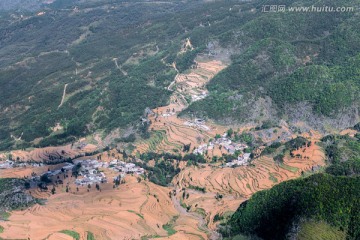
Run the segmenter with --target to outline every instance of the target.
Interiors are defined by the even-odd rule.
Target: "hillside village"
[[[78,160],[74,161],[75,164],[81,166],[79,170],[79,176],[75,182],[78,185],[84,185],[98,183],[103,183],[107,182],[106,174],[100,170],[101,168],[105,169],[109,169],[115,172],[119,172],[122,179],[127,174],[135,174],[140,175],[144,174],[145,170],[137,166],[133,163],[126,163],[119,160],[115,159],[110,162],[101,162],[97,160]]]
[[[214,150],[215,145],[224,149],[229,153],[227,154],[233,155],[238,151],[240,152],[237,158],[233,159],[231,162],[227,162],[224,166],[228,167],[241,166],[248,165],[251,159],[250,158],[251,153],[244,152],[246,151],[244,150],[249,148],[246,144],[234,142],[227,135],[227,133],[224,133],[221,137],[217,138],[214,140],[209,141],[209,143],[202,144],[198,147],[194,149],[193,153],[203,155],[208,151]]]
[[[115,173],[119,173],[120,177],[123,178],[128,174],[132,174],[141,175],[145,173],[145,170],[134,163],[127,163],[123,161],[116,159],[109,162],[103,162],[98,160],[92,159],[85,160],[75,160],[72,162],[66,162],[62,164],[58,167],[52,170],[48,169],[49,170],[37,176],[33,171],[31,179],[34,186],[36,182],[41,182],[42,179],[59,179],[59,175],[68,175],[70,174],[76,176],[75,184],[83,186],[83,185],[104,183],[108,182],[107,177],[102,169],[109,169]],[[0,163],[0,169],[30,168],[36,168],[46,166],[42,163],[18,163],[14,161],[10,160],[6,160]]]

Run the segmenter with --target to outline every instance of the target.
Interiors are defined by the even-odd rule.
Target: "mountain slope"
[[[359,16],[356,12],[350,13],[303,13],[280,12],[276,13],[265,13],[248,21],[236,29],[228,32],[223,38],[235,40],[241,47],[241,53],[233,57],[233,64],[212,80],[208,86],[212,94],[208,98],[192,105],[185,114],[192,112],[212,118],[224,123],[246,123],[250,121],[258,124],[269,119],[275,121],[286,119],[294,124],[302,121],[307,123],[308,127],[326,131],[326,127],[340,129],[355,124],[359,118],[359,68],[357,63],[359,59],[359,46],[355,46],[360,39],[358,22]],[[287,6],[306,6],[310,4],[305,1],[287,1]],[[356,1],[349,2],[337,1],[335,5],[358,6]],[[332,5],[328,0],[316,3],[322,5]],[[210,108],[215,105],[219,108]]]
[[[325,131],[353,126],[359,120],[359,44],[359,15],[355,13],[264,13],[260,11],[264,1],[241,2],[235,1],[181,1],[173,0],[168,2],[145,1],[128,2],[118,1],[76,1],[76,5],[71,1],[59,7],[46,8],[40,15],[35,13],[4,15],[0,20],[1,47],[0,58],[0,149],[21,148],[62,144],[96,132],[106,135],[117,129],[138,129],[145,110],[167,105],[172,91],[167,90],[177,73],[173,66],[174,62],[178,64],[178,70],[182,72],[190,68],[197,54],[207,54],[216,59],[227,59],[231,56],[232,64],[212,79],[208,86],[210,94],[206,99],[192,103],[182,114],[209,117],[221,123],[249,123],[260,124],[266,120],[277,121],[284,119],[296,126],[301,125],[301,132],[313,128]],[[310,1],[287,1],[287,5],[310,5]],[[337,5],[358,6],[358,1],[340,1]],[[187,39],[191,39],[192,49],[180,52]],[[331,4],[331,1],[320,1],[318,5]]]
[[[176,39],[178,32],[173,30],[173,26],[165,26],[162,19],[177,8],[177,4],[169,2],[168,4],[152,5],[144,3],[82,6],[79,11],[67,10],[46,11],[43,16],[27,16],[25,20],[12,20],[10,25],[3,21],[0,30],[5,37],[0,40],[5,47],[1,51],[0,94],[1,98],[0,135],[3,149],[13,146],[28,147],[34,139],[49,136],[38,145],[51,145],[71,141],[73,137],[82,136],[99,129],[109,130],[137,122],[147,107],[153,108],[165,104],[169,93],[165,88],[175,75],[174,70],[161,61],[172,52],[163,50],[169,48],[169,43],[165,41],[167,37],[177,42],[180,49],[180,39]],[[63,130],[53,133],[52,129],[58,122]],[[164,30],[163,35],[155,34],[159,26]],[[178,48],[171,50],[176,55]],[[149,17],[154,23],[146,22]],[[53,32],[54,27],[57,31]]]
[[[269,190],[256,193],[250,200],[242,204],[230,220],[232,235],[240,233],[247,234],[254,234],[264,239],[287,239],[288,234],[297,234],[298,224],[306,229],[306,223],[311,226],[307,231],[315,227],[315,223],[323,221],[329,224],[331,231],[325,229],[329,236],[333,230],[336,235],[337,231],[346,233],[348,239],[359,239],[360,227],[358,222],[360,205],[358,188],[356,187],[359,183],[360,177],[336,177],[324,174],[317,174],[304,179],[294,180],[282,183]],[[306,234],[304,230],[299,234]]]
[[[359,136],[353,137],[346,135],[329,135],[322,138],[321,143],[324,147],[327,160],[330,165],[325,169],[325,173],[319,173],[308,177],[281,183],[270,189],[256,193],[239,207],[227,224],[221,227],[225,236],[240,234],[250,236],[249,239],[260,237],[264,239],[359,239],[360,235],[359,215],[360,205],[360,193],[357,186],[360,180],[360,145]]]
[[[0,11],[19,10],[35,10],[40,8],[41,4],[42,3],[38,0],[25,0],[27,1],[19,0],[4,0],[0,2]]]

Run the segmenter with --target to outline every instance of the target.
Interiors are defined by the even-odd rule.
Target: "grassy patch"
[[[278,179],[271,173],[269,173],[269,180],[270,180],[275,183],[279,182],[278,181]]]
[[[294,173],[297,173],[299,169],[295,167],[292,167],[288,165],[286,165],[282,163],[281,164],[280,162],[279,167]]]
[[[68,235],[72,237],[76,240],[79,240],[80,238],[79,232],[78,234],[77,232],[70,230],[63,230],[59,232],[67,235]]]
[[[248,184],[247,182],[246,187],[249,189],[251,189],[249,182]]]
[[[94,235],[92,232],[87,232],[87,240],[95,240],[95,236]]]
[[[177,232],[173,227],[175,226],[173,226],[175,222],[178,218],[178,216],[174,216],[168,223],[162,226],[165,231],[167,231],[168,235],[169,236],[173,235]]]
[[[206,216],[206,211],[202,208],[196,208],[195,212],[199,214],[203,217],[205,218]]]
[[[176,232],[176,231],[173,227],[172,225],[166,224],[162,226],[164,227],[163,228],[166,232],[167,230],[168,236],[174,235]]]
[[[143,236],[139,239],[144,240],[146,240],[156,238],[161,238],[161,236],[157,235],[145,235],[147,236]]]
[[[0,233],[3,233],[4,229],[4,227],[0,225]]]
[[[182,207],[186,209],[187,207],[186,203],[183,202],[181,198],[180,201],[181,208]]]
[[[226,220],[226,218],[230,218],[234,213],[233,211],[227,211],[223,213],[222,215]]]
[[[127,211],[135,214],[141,218],[144,219],[144,216],[139,213],[136,212],[132,210],[127,210]]]
[[[299,233],[298,234],[298,240],[305,240],[326,239],[336,239],[340,240],[342,239],[346,239],[346,233],[342,231],[341,231],[337,228],[330,225],[324,222],[320,222],[308,221],[306,222],[301,224]]]
[[[206,192],[206,188],[205,187],[201,187],[197,186],[189,185],[188,188],[191,189],[205,193]]]
[[[162,141],[164,138],[164,132],[160,131],[154,131],[151,135],[150,139],[149,139],[146,141],[149,147],[149,151],[156,151],[157,147]]]
[[[0,219],[2,220],[6,220],[4,221],[8,220],[9,216],[10,218],[10,213],[6,212],[0,212]]]

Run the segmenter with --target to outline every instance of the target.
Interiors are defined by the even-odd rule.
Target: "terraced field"
[[[37,148],[32,150],[26,151],[20,150],[12,151],[11,154],[13,158],[13,159],[17,159],[21,161],[35,161],[37,162],[48,161],[52,159],[62,159],[73,158],[81,154],[90,153],[96,150],[97,146],[90,144],[86,144],[84,147],[80,148],[76,148],[70,144],[65,146],[53,147]]]
[[[286,158],[282,164],[275,163],[273,159],[269,157],[261,157],[253,161],[251,166],[244,166],[233,168],[221,168],[218,166],[204,165],[200,167],[188,167],[182,170],[178,176],[174,178],[173,183],[180,192],[179,197],[184,188],[186,193],[189,193],[189,198],[182,200],[186,205],[191,206],[192,211],[196,211],[196,209],[204,209],[209,226],[214,227],[213,219],[216,214],[222,214],[228,211],[235,211],[241,202],[247,199],[256,192],[261,190],[268,189],[281,182],[301,176],[302,172],[311,171],[314,166],[325,166],[325,157],[323,152],[318,145],[313,143],[310,147],[300,149],[294,153],[303,155],[299,158]],[[203,188],[206,192],[204,193],[194,190],[196,188]],[[222,199],[215,199],[217,194],[223,195]]]
[[[137,146],[137,150],[140,152],[152,151],[153,152],[160,152],[164,151],[165,152],[170,152],[175,150],[173,149],[180,150],[181,150],[183,146],[181,142],[177,142],[177,141],[173,139],[169,140],[169,136],[167,132],[168,129],[164,128],[165,129],[157,130],[153,131],[150,138],[147,140],[143,140],[139,142]]]
[[[186,144],[191,144],[192,146],[196,146],[207,141],[218,133],[224,132],[224,127],[208,122],[205,123],[209,129],[203,129],[200,125],[194,126],[185,125],[186,119],[181,119],[177,117],[177,114],[188,106],[191,101],[196,101],[197,97],[206,95],[207,91],[205,87],[206,83],[219,72],[227,66],[219,61],[213,60],[207,60],[198,57],[194,68],[190,69],[187,73],[178,74],[170,85],[168,89],[174,92],[170,98],[170,104],[166,106],[153,109],[154,114],[150,118],[152,123],[150,127],[152,131],[151,138],[145,141],[138,142],[136,151],[142,152],[151,151],[172,151],[175,149],[180,150]],[[195,119],[188,119],[189,122]]]
[[[119,189],[113,189],[111,184],[103,184],[101,194],[93,188],[88,193],[85,187],[81,187],[79,192],[71,190],[68,194],[59,186],[55,195],[34,192],[34,194],[48,199],[47,204],[43,205],[36,205],[24,211],[14,211],[7,222],[3,224],[4,231],[1,235],[2,238],[21,239],[67,239],[65,235],[60,233],[62,230],[69,230],[79,233],[81,239],[86,239],[88,231],[92,232],[96,239],[139,239],[144,236],[152,237],[168,237],[168,232],[162,227],[180,214],[174,207],[171,200],[168,195],[169,189],[144,181],[138,183],[135,177],[128,177],[125,184],[120,185]],[[192,229],[187,228],[186,218],[179,218],[173,225],[179,233],[175,234],[174,237],[179,236],[185,237],[185,239],[197,239],[206,238],[206,234],[203,233],[196,228]],[[199,234],[202,237],[192,237]]]

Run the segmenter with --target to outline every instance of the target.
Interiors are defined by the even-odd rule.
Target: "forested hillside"
[[[317,224],[322,223],[325,227],[321,227],[316,234],[323,234],[322,230],[329,235],[318,238],[307,234],[307,238],[294,238],[298,239],[359,239],[360,235],[359,216],[360,204],[359,200],[360,194],[358,187],[360,183],[360,177],[335,177],[331,175],[323,174],[318,174],[307,178],[285,182],[278,185],[269,190],[256,193],[250,200],[242,204],[237,211],[232,217],[229,223],[230,229],[227,234],[225,229],[223,235],[232,236],[240,233],[244,235],[254,235],[266,239],[285,239],[292,235],[302,234],[306,236],[306,232],[301,232],[307,224],[317,227]],[[328,237],[334,234],[335,238]]]
[[[360,139],[357,133],[355,137],[330,135],[323,138],[321,143],[325,149],[326,156],[330,165],[325,169],[325,173],[318,174],[305,178],[284,182],[270,189],[256,193],[252,198],[241,205],[226,225],[222,226],[223,235],[236,239],[255,239],[259,237],[263,239],[360,239],[359,215],[360,209],[360,192],[358,188],[360,181]]]
[[[359,15],[355,13],[264,13],[260,11],[265,1],[242,2],[236,1],[179,1],[175,0],[163,2],[147,1],[95,1],[56,1],[46,6],[38,13],[2,13],[0,20],[0,94],[0,149],[21,148],[62,144],[98,131],[105,136],[114,129],[137,128],[146,108],[152,109],[167,104],[171,92],[167,88],[177,74],[176,70],[183,72],[191,67],[196,54],[205,54],[221,59],[231,57],[232,64],[213,79],[208,86],[210,94],[206,99],[193,103],[182,115],[194,114],[211,118],[221,123],[260,123],[269,120],[287,119],[291,124],[303,119],[311,127],[324,130],[324,121],[329,128],[341,128],[355,124],[358,120],[359,98]],[[188,37],[195,49],[179,55],[182,45]],[[287,5],[309,5],[311,1],[286,1]],[[357,1],[336,1],[338,5],[357,6]],[[331,1],[319,1],[318,5],[331,4]],[[221,49],[227,52],[225,57],[218,54]],[[171,65],[175,62],[178,70]],[[266,1],[269,5],[276,1]]]
[[[152,108],[166,104],[170,92],[165,89],[175,77],[176,72],[170,65],[176,58],[181,46],[181,40],[185,39],[185,27],[180,22],[181,16],[174,17],[173,12],[181,12],[187,19],[187,5],[175,1],[162,4],[136,3],[88,3],[78,6],[79,10],[73,11],[73,5],[67,10],[49,10],[41,16],[27,16],[23,19],[15,19],[12,15],[0,22],[1,43],[3,47],[0,51],[0,97],[1,121],[0,134],[1,148],[54,145],[72,141],[75,137],[84,136],[99,129],[108,131],[131,124],[136,126],[147,107]],[[52,129],[58,123],[64,128],[54,134]],[[32,140],[41,138],[36,143]]]
[[[221,122],[230,123],[238,122],[243,123],[251,121],[257,123],[270,119],[274,120],[285,119],[293,123],[303,121],[307,123],[309,127],[325,131],[329,128],[342,128],[350,126],[358,121],[360,76],[359,75],[359,47],[356,43],[360,41],[359,15],[355,13],[303,13],[279,12],[254,16],[243,24],[222,34],[220,38],[227,44],[238,44],[240,52],[233,56],[233,64],[214,78],[207,87],[212,93],[207,99],[197,102],[187,109],[186,113],[194,112],[198,115],[204,115]],[[309,1],[287,1],[288,5],[299,6],[307,6]],[[336,1],[336,5],[342,5],[358,6],[358,1]],[[329,0],[315,3],[322,5],[332,4]],[[239,14],[232,14],[231,18],[239,19]],[[269,1],[265,4],[272,4],[277,2]]]
[[[40,10],[40,9],[45,8],[49,9],[50,8],[54,9],[59,8],[73,6],[77,4],[85,2],[85,0],[2,0],[0,3],[0,12],[7,12],[9,11],[14,12],[18,12],[27,13]],[[93,2],[100,1],[102,0],[87,0],[87,2]],[[111,1],[106,1],[109,2]]]
[[[0,13],[1,11],[16,10],[34,10],[39,9],[41,5],[40,1],[36,0],[2,0],[0,3]]]

